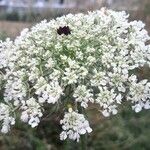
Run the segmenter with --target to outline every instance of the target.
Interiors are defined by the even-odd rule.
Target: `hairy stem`
[[[80,140],[81,146],[80,145],[81,149],[82,150],[87,150],[87,135],[86,134],[81,136],[81,142]]]
[[[80,140],[80,150],[87,150],[87,134],[83,134],[85,135],[81,135]],[[78,104],[78,107],[79,113],[84,114],[84,111],[83,106],[82,108],[80,104]]]

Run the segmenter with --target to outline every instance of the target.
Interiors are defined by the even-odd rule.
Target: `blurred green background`
[[[88,137],[88,150],[150,150],[150,112],[149,110],[138,113],[133,112],[130,105],[124,101],[124,105],[120,106],[120,112],[116,116],[112,116],[109,118],[105,118],[100,114],[92,110],[88,110],[89,118],[93,131]],[[88,10],[94,10],[99,9],[104,6],[111,8],[115,10],[125,10],[130,13],[130,20],[139,19],[146,23],[146,29],[150,32],[150,0],[116,0],[100,1],[94,0],[89,2],[85,0],[77,1],[75,7],[67,7],[75,1],[72,0],[68,1],[62,1],[62,5],[58,0],[59,5],[65,6],[63,7],[52,8],[44,11],[34,11],[31,9],[22,14],[18,11],[14,10],[9,11],[3,10],[0,6],[0,39],[4,40],[8,37],[15,38],[24,27],[30,27],[38,22],[44,18],[49,19],[53,18],[69,13],[85,12]],[[18,121],[16,125],[9,134],[5,135],[0,134],[0,150],[72,150],[79,149],[78,145],[79,144],[71,141],[60,142],[59,138],[59,134],[61,131],[61,127],[59,124],[60,116],[57,115],[61,112],[53,112],[50,116],[43,119],[38,127],[33,129],[28,126]],[[146,77],[150,79],[150,69],[145,68],[140,71],[140,75],[142,78]]]

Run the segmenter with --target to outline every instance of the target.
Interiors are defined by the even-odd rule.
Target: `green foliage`
[[[134,113],[131,109],[129,104],[125,103],[124,108],[120,108],[121,113],[119,113],[115,116],[108,118],[101,118],[97,120],[98,117],[102,117],[98,114],[95,114],[95,118],[92,118],[94,112],[90,110],[88,113],[91,114],[93,131],[88,137],[88,150],[111,150],[109,149],[116,150],[150,150],[150,145],[149,141],[150,137],[150,125],[149,127],[150,121],[150,115],[149,111],[143,111],[139,113]],[[78,143],[68,140],[64,142],[60,142],[58,135],[61,130],[59,123],[59,118],[55,117],[58,116],[53,113],[50,117],[46,117],[40,124],[36,129],[32,129],[22,123],[18,122],[14,129],[7,135],[0,135],[0,150],[44,150],[76,150],[74,149],[80,150],[80,142]]]
[[[150,137],[150,129],[149,125],[150,123],[149,116],[150,118],[150,113],[146,111],[142,111],[141,113],[137,113],[133,112],[127,104],[125,104],[126,106],[124,109],[123,107],[121,113],[116,116],[112,116],[112,118],[107,119],[103,120],[98,124],[100,125],[95,125],[94,129],[95,129],[91,137],[90,145],[89,143],[90,150],[97,150],[101,149],[102,150],[107,150],[111,149],[120,150],[146,150],[150,149],[150,145],[149,141]]]

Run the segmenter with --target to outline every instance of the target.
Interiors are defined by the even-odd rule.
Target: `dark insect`
[[[71,34],[71,30],[70,30],[69,26],[63,26],[65,27],[60,27],[57,29],[57,33],[60,35],[64,34],[67,35]]]

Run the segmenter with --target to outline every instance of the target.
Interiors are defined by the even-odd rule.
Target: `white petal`
[[[147,101],[144,106],[145,109],[150,109],[150,102],[148,101]]]
[[[136,106],[132,106],[132,109],[134,109],[136,113],[140,112],[142,109],[141,105],[139,104],[134,105]]]
[[[86,129],[88,133],[91,133],[92,132],[92,128],[88,127]]]
[[[102,111],[102,113],[105,117],[109,117],[110,115],[110,114],[107,110],[103,110],[105,111]]]
[[[64,140],[68,137],[67,136],[66,132],[63,131],[60,135],[60,140]]]
[[[83,129],[79,130],[80,135],[81,134],[85,134],[86,132],[86,130],[82,128]]]

